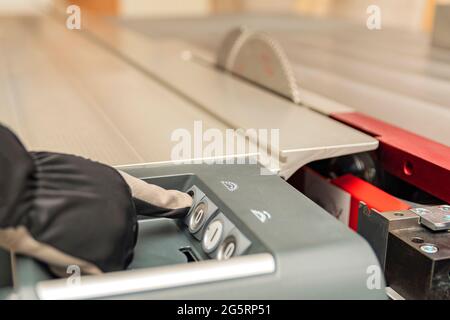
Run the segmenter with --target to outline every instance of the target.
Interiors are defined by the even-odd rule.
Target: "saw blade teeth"
[[[229,32],[223,41],[217,56],[217,63],[219,67],[239,76],[287,97],[297,104],[300,104],[300,94],[296,79],[294,75],[294,71],[281,45],[266,33],[252,31],[244,25]],[[261,71],[266,66],[256,57],[263,52],[268,56],[273,56],[276,62],[271,65],[279,70],[271,70],[270,74],[275,76],[264,76]]]
[[[285,52],[285,51],[278,41],[274,39],[269,35],[263,32],[262,35],[265,39],[276,55],[279,59],[281,63],[280,64],[286,77],[288,81],[289,86],[291,89],[292,99],[296,104],[300,103],[300,94],[297,81],[295,75],[292,65]]]
[[[217,64],[221,69],[226,69],[227,63],[229,59],[231,52],[236,45],[242,35],[249,30],[247,26],[241,26],[234,29],[227,33],[222,41],[217,54]]]

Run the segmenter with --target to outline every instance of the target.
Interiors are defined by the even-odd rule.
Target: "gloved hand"
[[[152,184],[147,183],[124,172],[120,171],[119,172],[130,187],[135,204],[137,213],[140,215],[157,217],[182,218],[186,216],[193,203],[192,197],[186,193],[175,190],[168,190]]]
[[[108,166],[72,155],[43,152],[34,152],[28,153],[12,132],[0,125],[0,247],[35,258],[47,264],[56,275],[67,276],[66,271],[69,265],[78,265],[83,274],[94,274],[122,270],[131,262],[137,235],[137,214],[176,218],[180,218],[187,214],[192,202],[189,195],[176,191],[168,191],[162,188],[148,184]]]

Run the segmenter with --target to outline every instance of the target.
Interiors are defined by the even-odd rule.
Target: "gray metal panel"
[[[315,109],[325,113],[344,112],[352,109],[364,113],[446,145],[450,145],[450,128],[446,125],[450,120],[450,51],[431,47],[429,36],[424,34],[395,30],[387,28],[377,31],[371,31],[363,26],[338,21],[314,19],[292,15],[228,15],[203,18],[178,19],[176,23],[169,19],[149,19],[124,22],[126,24],[157,39],[182,39],[214,54],[218,48],[221,39],[229,30],[240,25],[267,32],[283,46],[294,67],[299,86],[306,91],[302,100]],[[325,98],[335,100],[335,105]],[[342,105],[347,106],[347,110],[343,109]]]
[[[245,281],[231,281],[204,286],[195,286],[188,288],[180,288],[176,291],[162,291],[153,294],[131,295],[130,298],[156,298],[161,299],[178,297],[189,298],[251,298],[255,299],[271,297],[276,299],[313,298],[323,299],[374,298],[385,295],[377,290],[366,290],[367,265],[377,265],[375,257],[367,259],[372,253],[368,244],[308,199],[289,186],[277,176],[260,176],[256,167],[246,166],[228,166],[219,168],[211,167],[202,168],[198,175],[207,185],[209,190],[208,196],[220,206],[225,205],[237,216],[232,216],[234,224],[245,234],[253,234],[260,239],[270,252],[274,254],[277,262],[277,271],[275,275],[250,278]],[[250,209],[268,210],[273,218],[267,223],[260,223],[250,211]],[[151,168],[128,168],[130,173],[139,176],[148,176],[154,170]],[[239,191],[229,192],[219,181],[230,180],[239,185]],[[171,172],[173,168],[163,167],[153,172],[158,175]],[[194,172],[193,166],[184,168],[179,167],[174,170]],[[268,195],[276,195],[274,198]]]
[[[208,113],[213,115],[232,128],[255,129],[280,129],[280,144],[278,148],[269,141],[259,140],[268,144],[275,156],[279,151],[284,158],[281,170],[283,176],[289,177],[300,167],[311,161],[342,155],[376,149],[378,144],[376,140],[327,117],[305,108],[300,108],[293,103],[239,79],[230,76],[210,67],[204,66],[182,58],[183,52],[190,49],[189,45],[176,41],[153,41],[129,30],[110,24],[90,22],[89,31],[102,42],[123,57],[155,78]]]
[[[378,265],[375,256],[367,260],[373,253],[366,242],[308,199],[286,184],[282,179],[272,176],[260,176],[256,167],[248,166],[201,166],[196,169],[192,166],[164,167],[158,168],[142,166],[127,169],[130,174],[144,177],[153,174],[160,175],[184,172],[195,172],[201,180],[205,182],[208,188],[207,194],[219,207],[226,206],[236,214],[232,222],[245,234],[253,234],[260,239],[270,252],[274,254],[277,262],[277,271],[275,275],[250,278],[245,281],[230,281],[204,286],[200,285],[187,288],[180,288],[175,291],[165,290],[155,293],[127,296],[127,298],[155,298],[159,299],[174,298],[251,298],[256,299],[269,297],[279,299],[287,298],[322,299],[374,298],[379,294],[378,290],[366,290],[366,272],[368,265]],[[260,223],[250,211],[250,209],[268,210],[273,218],[267,223]],[[220,181],[231,180],[239,185],[239,192],[229,192]],[[268,196],[276,194],[275,198]],[[361,285],[358,290],[357,284]]]
[[[388,239],[390,230],[417,226],[419,219],[417,215],[413,213],[405,211],[399,212],[386,212],[380,213],[374,210],[370,209],[365,205],[361,203],[358,212],[358,233],[368,241],[378,258],[383,270],[385,269],[386,257],[388,246]]]
[[[123,50],[125,57],[119,58],[79,32],[67,30],[62,22],[45,17],[25,17],[15,19],[1,18],[2,40],[5,68],[0,70],[1,90],[5,91],[0,119],[16,131],[30,149],[72,153],[113,165],[147,162],[162,162],[171,160],[171,152],[174,144],[170,138],[175,129],[186,128],[194,137],[194,121],[203,120],[203,129],[216,128],[223,132],[227,128],[280,129],[281,139],[280,150],[272,148],[274,154],[281,151],[285,161],[281,172],[287,177],[307,162],[329,157],[369,150],[378,147],[375,140],[354,130],[306,109],[298,108],[282,99],[260,90],[248,84],[197,64],[184,61],[179,56],[185,47],[176,43],[156,44],[134,34],[113,29],[104,31],[111,34],[107,41],[121,40],[116,50]],[[132,64],[144,63],[141,70],[136,70]],[[165,88],[158,81],[165,79]],[[226,150],[225,155],[238,153]],[[159,79],[151,79],[149,75]]]
[[[376,60],[370,61],[382,66],[388,64],[391,68],[432,75],[437,77],[450,76],[448,51],[437,48],[430,48],[430,38],[429,34],[390,28],[385,28],[375,31],[368,30],[365,25],[352,23],[343,20],[320,19],[292,14],[228,14],[224,15],[214,15],[198,18],[179,18],[174,19],[166,18],[136,18],[123,20],[125,24],[156,39],[184,39],[190,43],[194,43],[209,51],[218,51],[221,37],[233,27],[244,25],[256,30],[269,32],[281,41],[288,39],[301,43],[306,43],[313,47],[325,45],[325,49],[340,55],[343,49],[346,54],[352,54],[358,60],[370,57]]]
[[[67,30],[62,23],[43,17],[24,17],[20,18],[0,18],[0,28],[2,32],[0,70],[0,90],[6,94],[0,94],[0,120],[14,129],[29,149],[73,153],[112,165],[120,165],[147,162],[170,161],[172,148],[171,132],[182,127],[193,135],[193,121],[202,120],[204,129],[216,128],[222,131],[226,128],[224,124],[198,109],[135,69],[128,64],[83,36],[80,32]]]
[[[9,287],[11,287],[13,283],[12,274],[12,268],[10,256],[10,252],[8,252],[0,248],[0,288]]]
[[[177,249],[190,245],[189,241],[185,234],[181,232],[175,221],[167,219],[152,219],[139,221],[139,237],[134,252],[134,257],[129,269],[137,269],[187,263],[186,256]]]
[[[56,46],[59,50],[64,49],[64,38],[51,41],[54,32],[37,18],[8,19],[3,17],[0,21],[0,29],[7,30],[1,43],[6,68],[0,70],[6,79],[6,86],[10,88],[11,97],[10,103],[0,107],[12,109],[15,114],[14,122],[4,119],[20,136],[28,147],[35,150],[44,150],[75,153],[108,163],[135,163],[143,160],[127,143],[93,101],[85,93],[83,85],[75,83],[70,72],[71,67],[63,57],[55,57]],[[56,25],[55,31],[57,35],[60,27]],[[45,47],[46,41],[49,45]]]

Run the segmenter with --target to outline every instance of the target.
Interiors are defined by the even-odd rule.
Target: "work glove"
[[[185,193],[173,190],[166,190],[157,186],[148,184],[125,173],[121,173],[109,166],[73,155],[45,152],[27,152],[15,135],[8,129],[0,125],[0,247],[14,252],[32,257],[48,265],[53,273],[62,277],[67,276],[67,267],[73,265],[78,266],[83,274],[98,274],[126,269],[132,259],[138,231],[137,215],[171,218],[182,218],[187,214],[192,203],[191,197]]]

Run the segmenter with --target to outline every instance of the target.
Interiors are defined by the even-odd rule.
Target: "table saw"
[[[371,31],[347,22],[315,19],[290,15],[223,15],[199,18],[147,19],[85,19],[81,30],[68,30],[59,15],[0,18],[0,121],[14,130],[30,149],[72,153],[121,168],[146,181],[193,193],[197,197],[188,219],[178,224],[159,219],[141,221],[136,258],[129,270],[87,278],[82,287],[67,288],[64,281],[55,279],[36,261],[0,252],[0,259],[13,266],[3,281],[5,287],[14,285],[16,293],[26,298],[57,299],[112,298],[265,298],[384,299],[386,284],[391,297],[447,299],[450,291],[450,250],[446,207],[450,200],[450,128],[450,50],[430,46],[428,36],[396,30]],[[370,212],[385,217],[396,213],[416,218],[411,225],[425,238],[439,237],[439,244],[403,241],[433,261],[440,260],[442,272],[433,272],[429,264],[421,274],[434,280],[426,296],[392,270],[402,270],[402,261],[384,258],[405,250],[386,240],[399,230],[387,224],[382,234],[377,223],[369,219]],[[200,121],[203,130],[214,129],[225,136],[227,130],[276,129],[279,133],[278,141],[245,135],[249,149],[225,148],[212,159],[255,159],[259,164],[212,165],[203,163],[205,156],[194,152],[182,159],[173,159],[173,132],[181,128],[194,137],[200,134],[195,125]],[[380,280],[381,289],[367,287],[367,270],[371,265],[388,271],[388,278]],[[208,230],[213,227],[225,231],[217,244],[208,248]],[[263,157],[278,159],[268,175],[260,175],[266,164]],[[421,249],[425,244],[438,246],[439,258]],[[209,208],[208,216],[195,216],[198,203]],[[424,209],[433,212],[433,219],[422,215]],[[331,275],[324,271],[330,267],[335,270]],[[190,225],[199,219],[199,228]]]

